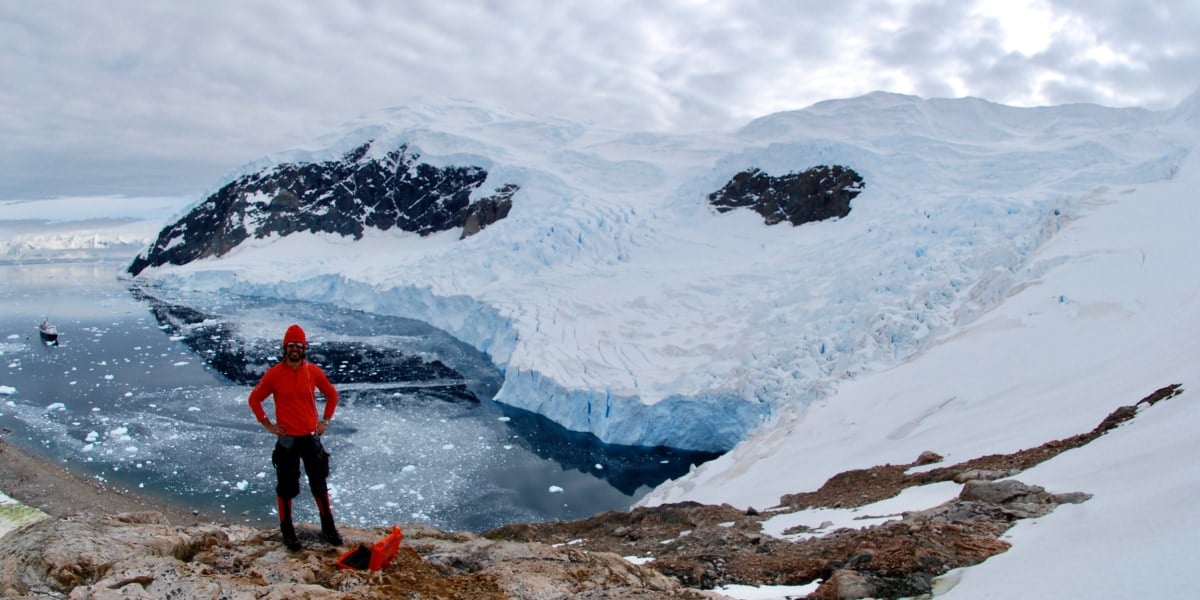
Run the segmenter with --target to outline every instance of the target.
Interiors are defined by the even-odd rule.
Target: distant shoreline
[[[146,494],[138,494],[108,486],[71,471],[63,466],[0,438],[0,492],[25,505],[42,511],[54,518],[80,512],[107,514],[152,511],[161,513],[175,526],[224,521],[205,514],[198,509]]]

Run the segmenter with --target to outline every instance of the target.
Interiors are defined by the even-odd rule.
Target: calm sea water
[[[279,337],[288,323],[299,322],[316,334],[310,356],[338,382],[342,398],[333,427],[324,439],[334,464],[329,484],[340,521],[364,527],[418,521],[449,529],[479,531],[509,523],[580,518],[604,510],[626,508],[653,486],[712,456],[599,444],[594,437],[567,431],[536,415],[511,409],[490,401],[502,377],[481,355],[440,331],[416,321],[347,311],[327,306],[247,298],[193,297],[181,305],[138,293],[117,277],[122,262],[0,264],[0,422],[6,440],[116,487],[139,491],[227,518],[267,524],[274,522],[274,475],[269,459],[273,440],[253,419],[245,401],[255,376],[274,361]],[[60,346],[42,344],[35,327],[46,317],[60,328]],[[298,520],[317,519],[306,488],[296,502]]]

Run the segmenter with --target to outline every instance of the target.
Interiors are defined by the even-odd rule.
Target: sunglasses
[[[303,349],[307,346],[306,345],[301,343],[291,342],[293,343],[289,343],[285,344],[285,348],[298,348]]]

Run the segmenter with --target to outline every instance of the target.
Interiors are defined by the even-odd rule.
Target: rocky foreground
[[[1090,496],[1082,492],[1053,493],[1012,479],[1019,473],[1058,454],[1086,444],[1137,415],[1138,409],[1179,394],[1180,384],[1163,387],[1132,406],[1120,407],[1092,431],[1010,454],[984,456],[961,463],[909,473],[913,466],[938,464],[942,457],[928,451],[908,465],[886,465],[840,473],[816,491],[784,496],[778,506],[761,511],[686,503],[605,513],[574,522],[511,525],[480,535],[444,532],[425,525],[402,526],[406,538],[396,558],[379,573],[337,569],[335,562],[343,551],[381,539],[389,530],[343,528],[346,546],[336,549],[321,542],[317,526],[298,526],[305,549],[292,554],[283,549],[278,533],[245,526],[208,523],[173,524],[159,511],[111,513],[73,512],[28,524],[0,538],[0,597],[15,598],[127,599],[132,598],[380,599],[387,598],[456,599],[581,599],[721,598],[710,589],[727,584],[772,585],[823,582],[810,598],[831,599],[914,597],[933,593],[936,577],[956,568],[973,565],[1009,548],[1000,536],[1018,520],[1046,515],[1061,503],[1086,501]],[[814,507],[854,508],[894,496],[905,488],[941,481],[963,483],[958,498],[930,509],[906,513],[883,524],[862,529],[840,529],[821,536],[783,540],[761,533],[764,519]],[[652,558],[640,566],[622,556]]]

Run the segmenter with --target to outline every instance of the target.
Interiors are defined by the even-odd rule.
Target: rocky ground
[[[1016,520],[1045,515],[1061,503],[1087,501],[1085,492],[1054,493],[1014,480],[1019,473],[1066,450],[1082,446],[1136,415],[1138,409],[1180,393],[1179,384],[1162,388],[1136,404],[1119,408],[1092,431],[1010,454],[987,456],[909,474],[911,466],[939,464],[942,457],[928,451],[907,465],[885,465],[840,473],[816,491],[786,495],[777,506],[759,510],[685,503],[605,513],[579,521],[508,526],[479,535],[445,532],[423,525],[402,526],[406,538],[395,560],[378,573],[337,569],[339,553],[381,539],[388,530],[342,529],[347,545],[336,549],[321,542],[317,526],[299,526],[305,549],[292,554],[282,548],[277,532],[212,522],[186,508],[163,505],[99,486],[0,442],[0,487],[9,495],[52,515],[0,537],[0,596],[11,598],[337,598],[696,599],[721,597],[707,590],[726,584],[767,585],[823,582],[812,597],[826,599],[915,597],[932,593],[935,577],[955,568],[973,565],[1009,547],[1000,537]],[[894,496],[907,487],[940,481],[963,483],[962,493],[950,502],[864,529],[843,529],[807,539],[782,540],[761,533],[764,519],[810,507],[859,507]],[[653,558],[642,566],[621,556]]]

